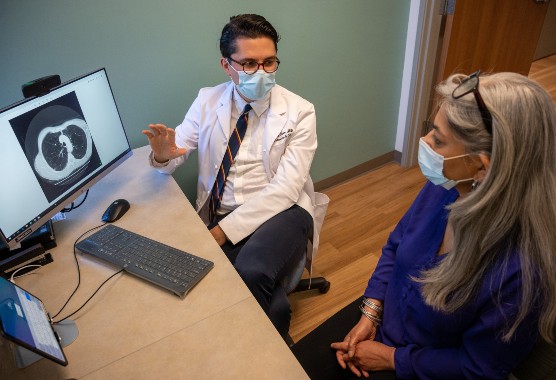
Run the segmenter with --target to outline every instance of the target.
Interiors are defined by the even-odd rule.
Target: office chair
[[[282,284],[286,290],[287,294],[290,294],[314,289],[318,289],[320,294],[326,294],[330,288],[330,282],[324,277],[317,277],[306,279],[301,279],[302,274],[304,269],[306,265],[306,261],[305,256],[297,265],[290,275],[285,278]]]
[[[509,376],[509,380],[536,379],[556,379],[556,346],[548,343],[544,341],[540,341],[528,356]]]
[[[282,285],[288,294],[315,289],[318,289],[320,294],[324,294],[327,293],[330,287],[330,282],[323,277],[318,277],[306,279],[301,279],[304,268],[308,269],[309,273],[311,273],[312,260],[315,258],[312,246],[314,242],[311,240],[306,255],[299,261],[293,271],[286,278],[282,280]],[[315,192],[315,207],[314,226],[320,233],[330,198],[324,194]]]

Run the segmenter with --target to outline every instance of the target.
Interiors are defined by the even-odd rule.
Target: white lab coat
[[[312,181],[309,174],[310,167],[317,145],[315,107],[304,99],[276,84],[271,91],[270,104],[266,123],[263,133],[263,162],[269,183],[264,189],[229,214],[219,223],[230,241],[235,244],[251,234],[263,223],[272,217],[296,204],[308,211],[314,219],[314,234],[312,244],[308,250],[309,263],[318,246],[318,237],[328,202],[328,198],[323,194],[315,194]],[[208,225],[208,200],[232,130],[230,124],[234,83],[230,81],[214,87],[201,89],[196,99],[187,113],[183,122],[176,129],[176,144],[187,150],[186,155],[170,161],[168,165],[158,169],[162,172],[170,174],[186,159],[193,150],[198,149],[198,175],[196,209],[202,220]]]

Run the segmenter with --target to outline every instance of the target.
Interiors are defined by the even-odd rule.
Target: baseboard
[[[401,152],[396,151],[392,151],[368,161],[320,181],[314,183],[315,191],[321,191],[349,180],[369,171],[376,169],[390,162],[394,162],[401,163]]]

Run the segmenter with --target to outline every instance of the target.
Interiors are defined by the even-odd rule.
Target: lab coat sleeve
[[[280,143],[275,141],[269,152],[262,152],[269,155],[270,166],[275,172],[267,186],[261,191],[235,210],[218,223],[230,241],[235,244],[251,234],[263,223],[279,213],[291,207],[299,201],[304,185],[308,178],[311,164],[317,147],[316,124],[315,110],[312,104],[305,101],[299,109],[296,118],[289,117],[288,123],[295,123],[294,131],[289,139],[284,142],[285,148],[283,152],[276,145]]]

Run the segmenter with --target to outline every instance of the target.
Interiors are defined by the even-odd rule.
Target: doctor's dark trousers
[[[285,337],[289,330],[291,315],[291,310],[285,289],[281,286],[281,280],[286,276],[291,273],[306,253],[308,240],[313,231],[313,221],[311,216],[305,209],[295,204],[290,208],[278,214],[264,223],[252,234],[235,245],[228,241],[221,247],[224,252],[273,324],[281,335]],[[219,214],[213,224],[209,225],[209,229],[226,216]]]

